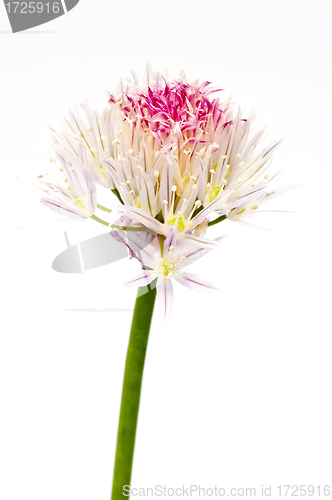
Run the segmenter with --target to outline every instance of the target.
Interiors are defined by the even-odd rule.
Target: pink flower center
[[[156,83],[148,88],[137,93],[124,92],[119,100],[111,96],[109,102],[114,103],[121,100],[120,104],[123,115],[130,120],[134,127],[141,127],[144,131],[149,130],[161,146],[171,134],[180,132],[185,140],[194,139],[201,135],[216,131],[219,125],[223,124],[222,116],[225,112],[220,106],[219,98],[211,99],[211,95],[219,90],[209,89],[210,82],[205,82],[199,86],[193,86],[181,81],[176,81],[169,83],[165,82],[164,87]]]

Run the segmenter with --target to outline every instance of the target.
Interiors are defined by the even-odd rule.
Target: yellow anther
[[[116,144],[120,144],[120,143],[119,139],[116,139],[112,141],[112,145],[114,146]]]
[[[240,158],[240,154],[237,154],[236,157],[239,158]]]
[[[42,178],[43,176],[43,174],[39,174],[41,175],[37,175],[37,178]]]
[[[242,179],[238,179],[237,182],[239,184],[240,184],[244,181]]]
[[[104,154],[107,154],[108,153],[108,149],[104,149]]]
[[[222,157],[221,155],[221,159],[226,159],[227,157],[227,155],[223,155]]]
[[[195,183],[192,187],[192,191],[196,190],[197,189],[197,185]]]
[[[272,191],[268,189],[269,190],[266,190],[267,195],[268,194],[271,194],[272,192]]]
[[[240,164],[239,162],[239,167],[245,166],[243,165],[246,163],[242,162]]]
[[[163,200],[163,204],[168,204],[168,201],[167,200]]]
[[[169,259],[164,259],[161,264],[161,268],[163,272],[164,276],[168,276],[172,277],[173,276],[172,272],[174,269],[174,263]]]
[[[183,261],[187,259],[186,258],[185,256],[181,256],[181,260]]]
[[[78,140],[78,138],[77,134],[74,134],[73,137],[75,140]]]
[[[128,151],[129,154],[132,154],[133,153],[133,149],[131,147]]]
[[[88,126],[88,131],[90,132],[92,129],[91,125]]]
[[[58,192],[60,191],[56,188],[54,188],[53,190],[54,192]]]
[[[71,172],[75,172],[73,171],[75,170],[73,166],[70,168]]]
[[[156,170],[154,172],[154,177],[158,178],[157,177],[159,176],[159,172],[160,171]]]
[[[172,191],[175,192],[177,191],[177,187],[175,184],[172,188]]]
[[[263,177],[266,179],[268,179],[269,178],[269,174],[267,174]]]
[[[258,205],[255,205],[251,207],[252,210],[256,210],[258,207]]]
[[[60,165],[59,169],[62,173],[63,170],[63,167],[61,166]]]

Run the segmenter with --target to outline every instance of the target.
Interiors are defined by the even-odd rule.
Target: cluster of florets
[[[121,204],[113,208],[122,218],[113,226],[113,234],[130,248],[132,254],[138,258],[145,268],[132,284],[146,284],[157,278],[161,302],[165,305],[165,296],[171,297],[171,277],[194,289],[211,290],[216,288],[196,276],[189,279],[183,268],[218,244],[220,240],[205,237],[209,227],[225,219],[238,220],[257,211],[261,204],[281,191],[274,185],[281,172],[271,172],[271,163],[279,140],[264,148],[262,144],[263,131],[251,134],[251,117],[243,116],[239,108],[229,100],[221,98],[221,90],[212,88],[210,82],[189,84],[184,78],[168,82],[158,74],[149,76],[149,84],[142,88],[135,83],[122,84],[119,94],[111,97],[101,115],[86,103],[82,107],[83,113],[70,110],[65,120],[65,130],[51,129],[57,158],[54,163],[58,166],[58,180],[41,173],[34,183],[43,193],[42,203],[58,213],[79,219],[91,218],[101,221],[95,214],[96,209],[111,211],[97,204],[96,183],[113,192],[110,196]]]

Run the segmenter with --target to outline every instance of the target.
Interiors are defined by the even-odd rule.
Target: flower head
[[[271,168],[272,160],[281,140],[273,142],[265,148],[262,143],[263,131],[252,133],[252,118],[229,99],[223,97],[222,90],[212,87],[210,82],[188,82],[184,76],[174,80],[166,80],[159,74],[149,74],[147,85],[139,86],[136,79],[121,87],[117,95],[111,95],[108,104],[100,115],[85,102],[80,110],[68,111],[63,131],[51,128],[60,171],[64,177],[59,183],[39,175],[38,186],[46,193],[40,202],[54,210],[79,219],[91,217],[100,221],[94,214],[97,204],[95,183],[113,191],[121,204],[114,208],[121,215],[112,232],[113,236],[127,245],[131,255],[139,259],[144,269],[126,285],[141,285],[156,280],[159,297],[164,313],[169,312],[173,294],[172,281],[175,280],[186,286],[204,291],[214,291],[215,287],[196,276],[184,272],[184,267],[220,243],[218,238],[208,238],[208,227],[227,218],[235,221],[255,212],[261,204],[283,191],[275,184],[282,172]]]

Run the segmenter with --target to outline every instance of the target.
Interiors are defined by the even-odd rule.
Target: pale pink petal
[[[155,217],[158,211],[157,208],[156,197],[154,191],[154,184],[145,172],[141,172],[141,190],[139,196],[140,204],[143,210]]]
[[[214,293],[221,290],[211,283],[199,276],[195,274],[185,272],[177,275],[173,277],[181,284],[187,287],[197,291],[203,292]]]
[[[164,253],[168,252],[170,246],[176,247],[176,244],[178,236],[178,231],[176,227],[170,227],[164,242]]]
[[[213,201],[202,210],[191,220],[192,224],[191,228],[193,228],[198,225],[213,212],[220,203],[231,194],[232,190],[228,192],[223,192],[217,196],[215,200]]]
[[[145,286],[149,284],[155,277],[152,270],[141,270],[134,275],[123,283],[124,287],[125,288]]]
[[[159,243],[154,244],[154,240],[158,237],[152,235],[148,232],[143,232],[121,231],[117,230],[116,232],[129,248],[136,258],[143,264],[148,267],[153,267],[154,263],[154,255],[159,248]],[[113,232],[110,233],[114,236]],[[118,237],[117,239],[120,241]]]
[[[178,264],[177,269],[181,269],[195,262],[201,258],[209,252],[213,247],[203,247],[199,246],[183,245],[180,251],[179,250],[180,257],[185,257],[182,263]],[[216,238],[216,241],[219,242],[225,237],[223,236]]]
[[[170,317],[171,310],[173,301],[173,286],[170,279],[159,279],[157,283],[157,291],[160,308],[165,321]]]
[[[124,206],[118,207],[118,213],[127,213],[134,220],[141,223],[146,227],[160,234],[165,234],[168,228],[160,222],[155,219],[150,215],[143,210],[139,208]]]
[[[75,207],[70,207],[66,204],[61,202],[54,199],[44,198],[43,197],[40,201],[43,205],[57,213],[64,215],[68,217],[80,220],[84,220],[89,217],[89,215],[85,216],[83,214],[80,210],[73,208]]]
[[[219,242],[215,239],[209,239],[196,235],[187,233],[182,237],[181,241],[185,244],[188,245],[192,245],[202,247],[210,247],[208,248],[219,246]]]

